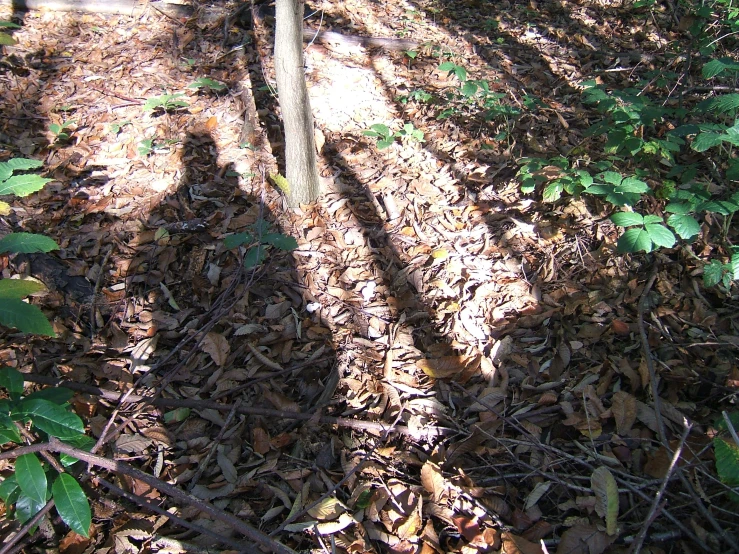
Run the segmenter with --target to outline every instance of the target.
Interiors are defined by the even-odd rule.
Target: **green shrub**
[[[87,450],[91,449],[95,441],[84,434],[84,425],[81,419],[72,412],[68,402],[73,394],[68,388],[46,388],[24,396],[24,375],[12,368],[2,367],[0,371],[0,386],[6,390],[8,398],[0,401],[0,444],[10,443],[25,444],[18,428],[30,424],[30,431],[36,438],[43,439],[54,437],[69,445]],[[24,454],[15,459],[15,470],[0,483],[0,496],[10,516],[15,516],[22,524],[29,520],[44,507],[49,500],[53,499],[59,516],[75,532],[87,538],[91,521],[91,510],[85,493],[75,478],[67,472],[58,473],[47,462],[43,462],[34,454]],[[79,460],[62,454],[59,460],[62,467],[70,467]]]
[[[22,332],[54,336],[54,332],[48,320],[38,307],[24,302],[22,298],[44,290],[44,286],[35,281],[10,279],[1,279],[0,284],[0,324],[17,328]],[[52,179],[45,178],[33,173],[17,173],[41,167],[42,162],[30,159],[14,158],[0,164],[0,196],[13,195],[24,197],[39,190]],[[27,253],[48,252],[59,248],[55,241],[42,235],[20,232],[7,234],[0,239],[0,253]],[[0,200],[0,214],[7,215],[11,210],[10,205]]]

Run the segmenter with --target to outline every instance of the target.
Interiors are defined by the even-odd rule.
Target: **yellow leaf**
[[[11,211],[10,209],[10,205],[5,202],[1,201],[0,202],[0,215],[5,216],[9,215]]]
[[[324,499],[318,504],[309,510],[308,511],[309,515],[319,520],[333,520],[337,518],[347,510],[343,503],[337,499],[329,497]]]
[[[270,178],[273,182],[275,186],[285,194],[288,195],[290,194],[290,186],[288,180],[284,177],[278,173],[276,174],[271,174]]]
[[[432,257],[435,259],[446,259],[449,255],[448,251],[443,248],[439,248],[441,249],[437,249],[432,252]]]

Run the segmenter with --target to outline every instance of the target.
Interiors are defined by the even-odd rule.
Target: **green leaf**
[[[550,202],[554,202],[560,199],[563,188],[561,181],[559,179],[554,181],[546,186],[543,192],[543,197],[544,201]]]
[[[47,183],[55,179],[45,178],[35,174],[22,174],[12,176],[0,183],[0,195],[8,195],[13,194],[22,197],[24,197],[37,191],[44,187]]]
[[[69,474],[64,473],[58,476],[54,482],[52,488],[52,492],[57,511],[64,522],[76,533],[87,538],[89,535],[89,530],[91,522],[91,512],[89,503],[84,492],[77,481]]]
[[[26,454],[16,458],[15,467],[15,475],[22,492],[29,498],[35,502],[44,505],[47,500],[47,482],[46,475],[40,462],[35,454]]]
[[[704,111],[721,114],[725,113],[729,113],[739,108],[739,93],[731,93],[710,98],[698,104],[698,108]]]
[[[475,95],[478,90],[478,85],[471,81],[466,81],[461,89],[461,94],[466,97],[470,97]]]
[[[298,243],[294,237],[285,235],[280,233],[270,233],[262,236],[262,241],[284,251],[291,251],[297,249]]]
[[[621,184],[623,179],[622,175],[616,172],[610,171],[606,171],[601,173],[598,177],[605,182],[610,184],[617,185]]]
[[[619,212],[614,214],[610,217],[611,221],[616,225],[622,227],[628,227],[636,225],[643,225],[644,219],[642,215],[637,213],[631,212]]]
[[[20,435],[20,432],[15,423],[10,417],[10,416],[4,413],[0,413],[0,445],[8,442],[21,443],[22,439]]]
[[[266,253],[265,249],[263,245],[259,244],[247,251],[247,252],[244,258],[244,268],[249,269],[255,267],[262,263],[266,257]]]
[[[383,149],[387,148],[393,144],[394,143],[394,139],[395,138],[391,137],[387,139],[379,140],[377,143],[377,148],[379,149]]]
[[[619,239],[617,245],[618,251],[624,253],[631,253],[641,251],[647,252],[647,253],[652,251],[652,241],[647,231],[642,228],[631,228],[624,232],[624,233]]]
[[[14,298],[19,299],[37,292],[46,290],[43,284],[35,281],[18,279],[2,279],[0,282],[0,299],[5,298]]]
[[[22,400],[10,415],[16,420],[31,420],[34,426],[47,434],[58,438],[62,440],[75,437],[84,433],[84,425],[79,416],[50,401],[41,399]]]
[[[53,239],[42,235],[22,232],[23,233],[11,233],[0,239],[0,254],[8,252],[15,253],[30,253],[47,252],[60,249]]]
[[[606,467],[602,466],[593,471],[591,478],[591,488],[597,500],[595,507],[595,511],[599,516],[603,517],[606,523],[606,532],[612,536],[616,534],[617,530],[617,521],[619,509],[619,496],[617,484],[611,472]]]
[[[712,287],[718,284],[722,281],[725,270],[723,264],[719,261],[714,259],[704,266],[703,271],[703,278],[704,284],[707,288]]]
[[[378,136],[389,137],[393,135],[393,133],[387,125],[381,124],[372,124],[371,128]]]
[[[58,405],[63,406],[74,396],[74,392],[72,390],[65,387],[48,387],[34,392],[25,397],[25,400],[38,399],[43,399]]]
[[[0,32],[0,46],[11,45],[15,45],[17,42],[13,37],[5,33]]]
[[[93,448],[97,441],[91,437],[83,434],[76,435],[78,436],[64,438],[62,442],[69,445],[82,450],[89,451]],[[68,467],[78,462],[79,460],[67,454],[63,454],[59,457],[61,462],[64,467]]]
[[[15,503],[16,515],[17,520],[22,524],[28,521],[40,511],[45,506],[46,502],[38,502],[25,494],[20,494]],[[30,531],[33,532],[37,528],[35,527]]]
[[[4,162],[0,162],[0,181],[5,181],[16,171],[21,171],[38,168],[42,166],[44,163],[38,160],[23,158],[13,158]]]
[[[730,266],[734,279],[739,279],[739,252],[735,251],[732,255],[730,261]]]
[[[650,187],[644,182],[634,177],[628,177],[623,180],[617,188],[618,192],[625,193],[645,193],[650,191]]]
[[[177,409],[164,413],[164,419],[165,423],[178,423],[184,421],[189,417],[190,413],[190,408],[175,408]]]
[[[15,474],[14,473],[0,482],[0,499],[6,504],[6,508],[14,504],[21,492]]]
[[[208,78],[199,78],[194,82],[189,85],[188,84],[188,88],[208,88],[213,90],[220,91],[226,89],[226,85],[218,81]]]
[[[24,333],[35,334],[52,337],[56,336],[54,331],[49,321],[40,309],[36,306],[26,303],[19,299],[3,298],[0,304],[0,324],[10,327],[14,327]]]
[[[673,247],[676,241],[674,234],[666,227],[661,223],[650,223],[645,225],[645,229],[649,235],[650,239],[655,245],[667,248]]]
[[[20,397],[24,391],[24,381],[23,374],[11,367],[2,367],[0,370],[0,386],[6,389],[11,397],[11,398],[15,399]]]
[[[242,245],[251,243],[254,239],[252,235],[248,233],[242,232],[243,233],[238,233],[227,236],[224,240],[224,244],[225,248],[229,249],[233,249],[242,246]]]
[[[739,485],[739,446],[722,438],[715,438],[714,445],[717,473],[722,482],[730,486],[735,486]]]
[[[7,21],[0,21],[0,27],[7,28],[18,29],[22,28],[21,26],[15,23]]]
[[[686,214],[674,214],[669,216],[667,220],[668,224],[673,228],[679,237],[685,240],[691,240],[699,234],[701,229],[700,225],[694,217]]]
[[[723,141],[723,135],[721,134],[709,132],[702,132],[696,136],[691,145],[692,149],[698,152],[704,152],[712,147],[720,145]]]

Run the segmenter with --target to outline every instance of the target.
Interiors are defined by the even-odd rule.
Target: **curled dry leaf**
[[[465,358],[461,356],[447,356],[437,359],[424,359],[416,361],[416,366],[430,377],[437,379],[442,379],[451,377],[463,371],[466,367]]]
[[[626,391],[618,391],[613,394],[611,409],[614,416],[618,434],[622,436],[628,434],[636,420],[637,414],[637,402],[635,397]]]

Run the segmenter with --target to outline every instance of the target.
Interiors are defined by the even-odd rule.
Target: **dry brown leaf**
[[[563,533],[562,537],[557,550],[557,554],[602,554],[617,537],[609,537],[605,532],[601,531],[595,526],[591,524],[577,524],[572,527]]]
[[[529,541],[520,536],[514,535],[510,533],[503,533],[502,535],[503,551],[507,554],[544,554],[540,545]]]
[[[618,435],[625,436],[628,434],[636,420],[637,412],[637,402],[634,396],[625,391],[618,391],[613,394],[611,409],[614,416]]]
[[[445,356],[445,357],[434,359],[421,359],[416,362],[416,366],[430,377],[437,379],[442,379],[451,377],[463,371],[466,367],[466,358],[462,356]]]
[[[329,497],[322,500],[315,506],[308,510],[308,515],[321,521],[332,521],[347,511],[347,507],[342,502],[335,498]]]
[[[273,391],[267,386],[263,384],[260,384],[263,396],[267,400],[277,409],[290,412],[299,412],[300,408],[298,404],[280,392]]]
[[[221,334],[214,332],[208,332],[201,343],[202,350],[209,354],[215,363],[220,367],[224,366],[230,352],[230,346],[227,339]]]
[[[269,435],[266,430],[261,427],[254,427],[252,430],[252,447],[257,454],[264,455],[270,451],[270,447],[271,447]]]
[[[440,468],[434,463],[428,460],[423,466],[421,470],[421,481],[427,492],[431,493],[434,502],[439,502],[446,491],[446,481],[442,475]]]

